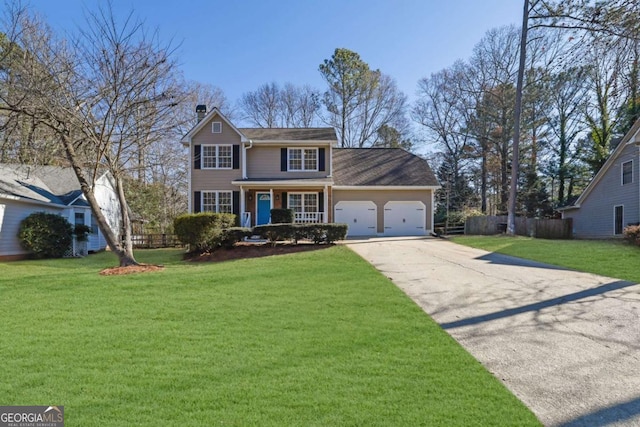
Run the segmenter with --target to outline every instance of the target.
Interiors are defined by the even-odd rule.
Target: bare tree
[[[239,103],[241,109],[244,113],[244,119],[253,125],[258,127],[271,128],[280,127],[281,105],[281,95],[279,86],[275,82],[263,84],[255,91],[243,94]]]
[[[433,74],[428,78],[421,79],[418,84],[418,98],[412,110],[412,118],[422,126],[428,139],[432,141],[440,147],[447,162],[447,173],[443,177],[454,194],[449,198],[449,202],[458,200],[457,205],[463,204],[455,190],[464,187],[460,181],[466,179],[464,173],[466,167],[469,160],[468,154],[471,150],[472,139],[467,131],[466,108],[464,95],[460,90],[466,65],[458,61],[454,66]]]
[[[252,125],[265,128],[284,127],[311,127],[316,121],[320,110],[319,92],[308,86],[297,87],[291,83],[287,83],[281,88],[276,82],[260,86],[256,91],[243,94],[239,104],[244,119]]]
[[[286,83],[280,92],[280,106],[283,124],[286,127],[312,127],[317,120],[320,108],[320,93],[316,90],[307,85],[301,87],[297,87],[290,83]]]
[[[130,14],[121,25],[115,18],[111,4],[92,13],[87,13],[87,23],[72,40],[57,40],[45,24],[24,11],[9,16],[7,22],[13,24],[3,32],[12,35],[9,49],[19,48],[24,54],[19,57],[1,54],[3,58],[10,58],[8,65],[9,72],[3,73],[1,85],[11,87],[11,91],[2,91],[0,108],[31,117],[51,129],[73,168],[86,198],[111,250],[117,255],[121,266],[136,264],[131,243],[131,223],[124,188],[124,180],[128,168],[137,162],[141,136],[140,121],[144,123],[144,138],[149,140],[168,131],[165,118],[176,104],[180,95],[175,84],[175,68],[171,47],[159,44],[157,33],[148,33],[140,22]],[[120,204],[124,243],[111,230],[95,198],[94,185],[99,172],[104,170],[111,172]]]

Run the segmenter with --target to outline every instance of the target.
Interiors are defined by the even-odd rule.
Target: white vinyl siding
[[[232,169],[232,145],[202,145],[201,149],[202,167],[204,169]]]
[[[288,148],[288,171],[305,171],[318,172],[318,148]]]
[[[233,213],[232,198],[232,191],[201,191],[201,211],[204,212],[227,213]]]

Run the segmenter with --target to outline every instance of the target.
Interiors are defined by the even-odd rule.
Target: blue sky
[[[319,64],[330,57],[337,47],[347,48],[358,53],[371,67],[393,77],[402,91],[413,99],[418,80],[452,64],[456,59],[468,59],[474,46],[489,29],[521,22],[522,1],[514,0],[280,0],[202,0],[198,1],[154,0],[113,0],[114,9],[123,14],[133,11],[150,28],[157,28],[162,38],[179,43],[179,61],[186,78],[215,85],[223,90],[231,102],[235,102],[243,93],[254,90],[264,83],[275,82],[281,84],[288,82],[298,85],[308,84],[321,90],[326,88],[318,70]],[[44,17],[55,30],[66,31],[84,23],[83,8],[93,9],[100,1],[62,0],[30,0],[30,6]]]

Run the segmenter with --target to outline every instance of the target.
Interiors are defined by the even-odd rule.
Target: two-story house
[[[349,224],[349,236],[404,235],[425,235],[432,231],[434,194],[439,185],[431,169],[424,159],[400,149],[337,149],[338,142],[333,128],[238,128],[215,108],[207,114],[205,106],[197,106],[198,122],[182,139],[182,143],[189,148],[190,162],[190,177],[189,208],[191,212],[211,211],[237,214],[241,226],[249,227],[270,223],[270,210],[274,208],[288,208],[294,210],[296,222],[339,222]]]

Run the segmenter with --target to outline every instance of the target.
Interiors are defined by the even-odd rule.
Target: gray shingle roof
[[[38,201],[66,205],[72,202],[82,193],[73,169],[55,166],[38,166],[7,164],[0,164],[0,193]]]
[[[338,142],[334,128],[239,128],[238,130],[248,138],[257,141],[263,140],[270,141],[333,141]]]
[[[438,181],[426,160],[399,148],[369,148],[365,149],[349,148],[335,148],[333,152],[333,171],[334,185],[339,186],[439,186]]]

